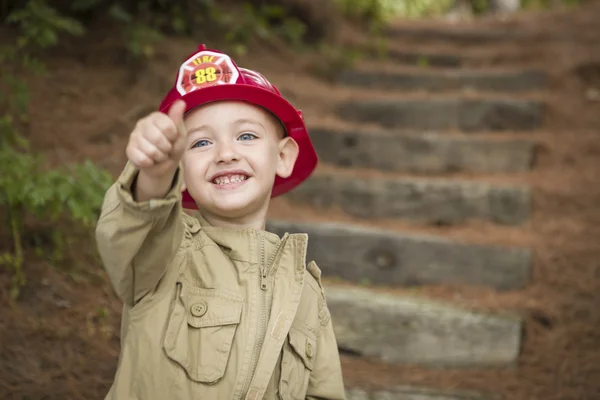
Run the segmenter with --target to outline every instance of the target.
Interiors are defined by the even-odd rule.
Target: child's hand
[[[187,132],[183,121],[183,117],[186,106],[184,101],[178,99],[170,108],[167,115],[160,112],[155,112],[139,120],[130,136],[126,154],[130,162],[138,167],[140,171],[134,189],[134,198],[140,202],[154,198],[163,198],[169,191],[172,185],[174,175],[185,150]]]
[[[129,161],[140,169],[140,173],[156,179],[171,178],[175,172],[185,149],[186,129],[182,119],[185,109],[185,102],[177,99],[170,108],[167,115],[160,112],[154,112],[138,121],[130,136],[126,151]]]

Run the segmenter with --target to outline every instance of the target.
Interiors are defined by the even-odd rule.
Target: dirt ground
[[[474,222],[457,227],[423,227],[390,221],[368,221],[368,225],[397,230],[439,234],[475,242],[530,246],[536,254],[532,284],[522,291],[498,294],[478,287],[429,287],[413,289],[379,289],[422,294],[471,308],[486,310],[509,310],[525,317],[524,343],[517,367],[506,370],[432,370],[384,365],[375,361],[344,355],[342,360],[347,385],[367,388],[411,385],[478,390],[517,400],[600,399],[600,93],[600,39],[600,7],[593,5],[583,10],[522,17],[506,22],[487,21],[483,24],[511,26],[546,38],[510,44],[537,56],[523,59],[522,64],[544,66],[552,75],[550,91],[540,94],[549,104],[545,126],[530,137],[541,141],[534,170],[516,178],[534,188],[533,219],[520,228],[496,227]],[[111,383],[118,357],[120,305],[109,285],[93,249],[92,239],[78,233],[79,239],[67,250],[72,262],[66,267],[56,267],[28,252],[26,264],[28,283],[18,301],[12,304],[8,297],[9,275],[0,269],[0,399],[100,399],[105,395]],[[153,65],[126,65],[121,44],[109,35],[111,28],[93,28],[85,41],[70,41],[47,57],[49,76],[31,80],[35,89],[31,107],[32,118],[27,135],[36,149],[43,150],[51,164],[57,165],[90,158],[116,175],[125,163],[124,150],[128,132],[137,118],[156,108],[162,93],[173,80],[173,67],[196,46],[194,40],[171,39],[161,45]],[[241,65],[260,69],[304,110],[309,122],[338,123],[327,116],[334,98],[358,95],[306,74],[306,66],[312,55],[301,55],[292,59],[268,48],[257,50],[238,60]],[[271,216],[311,220],[333,219],[366,224],[336,211],[320,212],[276,199]],[[9,246],[8,232],[0,230],[0,247]]]

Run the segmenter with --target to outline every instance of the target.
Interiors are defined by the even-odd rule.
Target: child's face
[[[221,101],[200,106],[186,114],[185,121],[188,133],[186,150],[182,159],[185,186],[202,212],[221,219],[243,219],[256,214],[265,216],[276,174],[284,178],[291,174],[298,152],[298,147],[295,141],[289,137],[284,138],[283,129],[274,116],[261,108],[241,101]]]

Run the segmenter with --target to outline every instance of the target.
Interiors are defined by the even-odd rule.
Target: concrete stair
[[[521,338],[521,321],[515,317],[480,314],[414,297],[404,297],[396,295],[389,295],[359,288],[338,288],[331,285],[327,291],[327,303],[335,321],[334,328],[339,347],[355,354],[379,358],[385,362],[427,366],[435,368],[450,367],[457,368],[505,367],[514,365],[519,354]]]
[[[445,391],[433,390],[425,388],[411,387],[396,387],[391,389],[379,390],[373,390],[369,391],[358,388],[349,388],[346,392],[346,399],[349,400],[498,400],[498,396],[486,395],[482,395],[474,392],[458,391]]]
[[[388,39],[399,40],[412,40],[420,42],[432,42],[434,41],[465,46],[470,45],[492,45],[510,41],[531,39],[526,32],[518,31],[513,28],[500,26],[483,30],[475,27],[465,27],[437,24],[421,24],[418,26],[407,26],[403,24],[402,26],[390,26],[385,29],[385,34]],[[535,38],[539,40],[540,36]]]
[[[500,297],[531,284],[534,255],[529,248],[502,245],[489,241],[471,243],[452,235],[453,230],[468,226],[482,227],[482,235],[500,229],[505,236],[527,227],[532,215],[532,193],[526,183],[534,167],[538,144],[531,137],[544,128],[546,86],[550,83],[543,66],[511,67],[511,59],[524,66],[528,57],[516,42],[537,39],[527,32],[500,27],[496,30],[462,29],[397,25],[386,30],[388,45],[384,52],[367,43],[366,54],[372,56],[351,70],[341,71],[336,79],[341,91],[333,96],[340,101],[331,106],[332,114],[324,123],[308,127],[322,164],[310,180],[283,197],[288,204],[312,210],[325,221],[300,222],[293,213],[270,220],[267,228],[275,233],[304,232],[309,234],[307,261],[315,259],[327,281],[325,292],[341,352],[392,366],[417,367],[427,369],[516,369],[522,345],[524,317],[510,310],[478,311],[445,301],[407,294],[409,288],[433,286],[472,287]],[[351,400],[478,400],[499,398],[491,394],[439,390],[406,386],[399,374],[398,385],[378,389],[348,386],[347,398]],[[378,228],[372,220],[393,221],[403,228],[389,230]],[[430,233],[415,234],[414,225]]]
[[[542,89],[547,83],[547,77],[544,72],[537,70],[524,70],[486,71],[463,69],[436,70],[426,69],[422,71],[379,71],[375,74],[369,65],[359,69],[343,71],[338,78],[339,83],[350,86],[376,88],[381,89],[411,91],[417,90],[434,92],[453,91],[459,90],[464,91],[509,92],[522,92]]]
[[[397,46],[392,44],[384,50],[372,51],[369,45],[359,46],[369,58],[392,62],[397,65],[419,67],[424,69],[431,68],[463,68],[486,67],[497,67],[501,65],[509,65],[514,62],[521,62],[534,60],[543,50],[531,51],[524,53],[511,49],[501,52],[491,51],[485,47],[470,49],[466,52],[462,45],[446,46],[441,50],[439,45],[429,45],[420,43],[412,44],[403,43]]]
[[[433,51],[421,50],[417,51],[411,50],[390,48],[386,50],[384,57],[396,63],[424,67],[460,67],[474,62],[478,59],[468,56],[461,56],[451,52],[446,53]]]
[[[525,223],[529,219],[531,204],[529,188],[509,185],[494,185],[484,182],[437,179],[382,177],[373,177],[365,178],[339,173],[320,173],[314,175],[300,187],[285,196],[292,201],[310,205],[316,208],[326,208],[338,207],[350,215],[362,218],[387,218],[400,219],[435,225],[450,225],[477,219],[505,225],[517,225]]]
[[[281,235],[286,232],[305,232],[309,234],[308,259],[317,261],[325,276],[338,277],[353,283],[367,282],[377,285],[405,286],[451,284],[466,284],[486,286],[501,290],[513,290],[524,287],[529,282],[532,260],[532,254],[528,249],[512,247],[462,243],[440,237],[409,234],[400,234],[380,229],[332,222],[315,224],[278,220],[270,220],[267,227],[271,231]]]
[[[543,116],[544,106],[541,101],[506,98],[473,98],[451,97],[449,98],[401,99],[350,100],[340,105],[338,109],[338,116],[347,121],[378,123],[387,128],[397,128],[427,130],[460,130],[465,132],[484,131],[504,131],[513,130],[526,131],[540,128]]]
[[[467,28],[456,25],[445,24],[439,21],[433,24],[422,25],[418,24],[408,27],[404,24],[387,28],[384,42],[379,44],[375,49],[371,40],[358,40],[354,45],[370,58],[375,58],[391,61],[397,64],[425,67],[431,67],[454,68],[484,66],[488,67],[533,61],[544,52],[543,46],[551,38],[536,33],[528,32],[522,25],[516,30],[512,27],[499,25],[496,29],[488,26],[484,29],[473,26]],[[525,51],[518,44],[534,42],[536,46],[528,46]]]
[[[316,126],[309,127],[312,140],[321,161],[336,166],[355,169],[361,168],[422,174],[439,174],[459,172],[486,173],[500,173],[523,172],[531,169],[534,163],[536,150],[536,142],[527,138],[509,139],[468,135],[454,135],[435,133],[423,133],[403,134],[395,131],[358,129],[346,130]]]
[[[278,234],[300,232],[308,233],[310,239],[307,259],[318,260],[324,276],[341,278],[344,282],[357,283],[368,280],[370,288],[329,284],[326,288],[327,303],[334,321],[334,328],[340,349],[355,355],[378,358],[385,362],[403,365],[419,365],[434,368],[475,368],[510,367],[515,364],[520,350],[522,323],[518,316],[480,313],[414,296],[388,294],[381,290],[376,290],[378,286],[404,286],[457,283],[491,286],[498,290],[517,289],[529,281],[531,254],[525,249],[462,244],[438,238],[396,235],[384,231],[331,223],[308,224],[270,220],[267,229]]]

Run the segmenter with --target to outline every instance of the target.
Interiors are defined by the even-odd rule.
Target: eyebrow
[[[266,129],[263,124],[258,121],[251,119],[246,118],[242,118],[235,121],[234,124],[239,125],[246,124],[244,123],[256,125],[261,127],[262,129],[266,131]]]
[[[212,129],[209,125],[203,124],[188,130],[187,135],[188,137],[192,134],[197,132],[209,130],[208,131],[212,130]]]
[[[255,125],[261,127],[264,131],[268,131],[267,130],[263,124],[258,121],[251,119],[245,118],[241,118],[236,120],[232,123],[235,125],[250,124]],[[211,126],[206,124],[203,124],[188,130],[188,135],[190,135],[197,132],[204,131],[214,131],[214,130]]]

